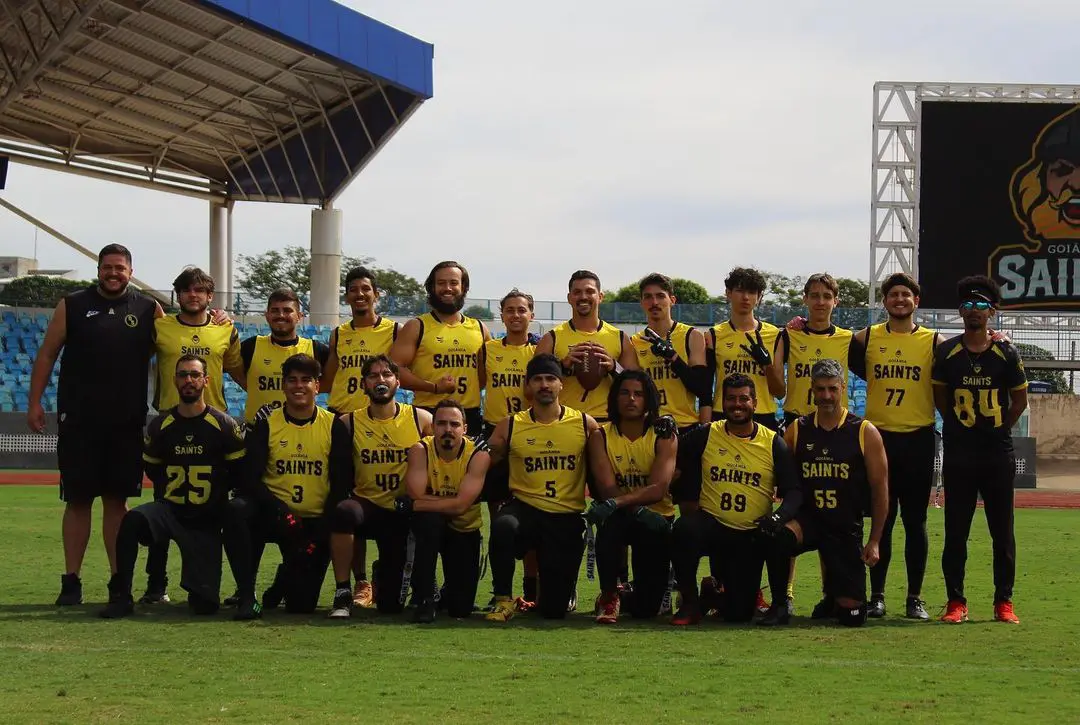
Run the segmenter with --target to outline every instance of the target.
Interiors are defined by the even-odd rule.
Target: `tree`
[[[672,285],[678,304],[709,304],[711,300],[710,296],[705,287],[694,281],[682,278],[671,278]],[[605,302],[611,303],[613,302],[628,303],[641,301],[638,282],[634,282],[620,288],[614,292],[605,293]]]
[[[71,293],[96,284],[94,281],[76,280],[39,275],[31,275],[15,279],[8,283],[0,293],[0,304],[40,307],[55,307],[64,296]]]
[[[835,280],[839,287],[838,306],[842,308],[864,308],[868,307],[869,290],[870,288],[869,284],[861,280],[840,277]]]
[[[801,307],[803,303],[803,293],[804,279],[799,276],[790,277],[774,273],[764,272],[766,280],[766,290],[763,296],[763,302],[772,306],[789,307]]]
[[[1053,393],[1073,393],[1062,370],[1036,370],[1026,369],[1028,381],[1043,381],[1051,384]],[[1023,343],[1015,343],[1018,350],[1023,360],[1055,360],[1054,355],[1047,350],[1035,345]]]
[[[463,310],[463,315],[480,320],[493,320],[494,316],[488,305],[475,304],[468,307]]]
[[[302,296],[309,295],[311,286],[311,256],[309,248],[289,245],[282,250],[271,250],[254,256],[242,255],[238,257],[240,264],[238,279],[238,289],[257,297],[265,298],[278,288],[289,287]],[[380,269],[371,265],[373,259],[369,257],[354,257],[343,255],[341,259],[341,279],[339,283],[343,288],[345,277],[350,269],[359,266],[366,266],[376,277],[381,293],[388,296],[415,297],[424,295],[423,285],[415,279],[392,269]]]

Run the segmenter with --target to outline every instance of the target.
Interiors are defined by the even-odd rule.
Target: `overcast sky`
[[[474,297],[499,297],[514,284],[542,299],[563,299],[567,275],[576,268],[593,268],[610,290],[653,270],[697,280],[718,294],[727,269],[738,264],[801,276],[817,271],[865,278],[868,273],[872,87],[877,80],[1046,83],[1078,82],[1053,26],[1074,13],[1072,2],[907,0],[903,3],[683,0],[662,4],[630,0],[559,0],[530,4],[485,0],[345,0],[345,4],[435,45],[435,93],[336,204],[344,211],[344,252],[423,278],[434,261],[455,257],[471,269]],[[184,264],[207,265],[208,205],[204,202],[12,164],[5,196],[94,250],[113,240],[132,247],[137,275],[164,289]],[[235,249],[250,254],[289,244],[308,245],[311,214],[308,207],[241,203],[234,214]],[[0,253],[33,256],[34,232],[31,226],[0,208]],[[73,267],[90,277],[93,264],[41,233],[38,256],[44,267]]]

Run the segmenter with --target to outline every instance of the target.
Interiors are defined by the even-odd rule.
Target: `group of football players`
[[[100,251],[97,285],[68,296],[58,305],[34,365],[28,423],[35,432],[47,430],[40,399],[61,349],[58,428],[65,566],[58,606],[82,603],[81,571],[95,498],[102,499],[104,539],[112,574],[103,618],[134,613],[133,579],[140,545],[148,547],[144,605],[167,601],[168,546],[175,541],[182,560],[181,587],[198,615],[232,605],[235,619],[254,619],[270,608],[314,612],[329,567],[336,583],[329,616],[347,619],[357,607],[398,614],[410,603],[417,623],[472,614],[485,561],[490,563],[492,595],[484,616],[500,623],[535,608],[545,618],[562,618],[577,606],[576,588],[583,557],[600,578],[595,620],[614,624],[624,610],[637,619],[672,613],[673,625],[695,624],[712,613],[726,621],[781,625],[791,620],[795,556],[818,550],[824,595],[811,614],[853,627],[886,614],[884,595],[895,519],[904,522],[908,618],[929,619],[921,589],[928,555],[926,520],[935,456],[934,407],[943,417],[946,540],[941,561],[949,600],[942,621],[967,620],[963,585],[969,529],[981,495],[994,547],[994,619],[1018,623],[1011,601],[1015,567],[1012,515],[1013,466],[1010,429],[1026,406],[1026,377],[1014,345],[988,327],[1001,298],[997,284],[982,275],[959,280],[957,301],[965,332],[947,340],[915,322],[920,285],[907,274],[894,274],[880,287],[887,320],[854,333],[832,323],[839,287],[829,274],[810,275],[803,291],[807,312],[781,329],[755,317],[766,281],[754,268],[734,268],[724,282],[731,318],[704,331],[672,319],[676,296],[669,277],[649,273],[638,284],[648,326],[632,335],[600,319],[601,287],[597,274],[580,269],[568,279],[571,318],[538,337],[532,333],[534,298],[515,288],[500,301],[505,337],[494,338],[484,323],[461,313],[471,284],[467,270],[455,260],[437,263],[424,282],[430,311],[400,325],[379,315],[379,281],[367,268],[350,269],[344,287],[352,317],[332,331],[328,345],[298,336],[303,314],[296,292],[278,289],[266,303],[270,333],[241,341],[228,315],[213,308],[214,280],[199,269],[185,269],[173,283],[180,309],[174,316],[131,287],[130,251],[113,244]],[[248,391],[244,420],[236,423],[224,411],[224,375]],[[255,593],[259,564],[266,543],[277,544],[283,560],[260,597]],[[866,419],[848,412],[849,371],[867,380]],[[145,378],[152,358],[156,361],[155,418],[146,424]],[[154,500],[128,510],[126,500],[139,495],[144,473],[153,482]],[[237,584],[234,595],[221,601],[222,551]],[[369,578],[365,553],[370,539],[379,550]],[[484,503],[491,523],[486,552],[481,532]],[[697,583],[701,557],[708,556],[709,575]],[[398,389],[413,390],[413,403],[399,402]],[[522,588],[515,598],[514,578],[522,560]],[[328,409],[315,404],[318,393],[329,393]],[[763,600],[763,569],[772,602]]]

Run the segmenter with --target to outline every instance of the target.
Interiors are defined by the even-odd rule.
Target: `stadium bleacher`
[[[48,313],[6,310],[0,313],[0,399],[0,412],[18,412],[27,410],[31,366],[49,321]],[[852,375],[849,380],[849,409],[857,415],[865,413],[866,385],[864,381]],[[230,379],[225,380],[225,395],[230,415],[239,416],[243,415],[246,393]],[[269,327],[265,322],[257,323],[236,322],[241,339],[253,336],[269,334]],[[56,412],[56,388],[58,367],[52,373],[43,402],[46,412]],[[305,325],[298,329],[300,335],[327,342],[332,327]],[[398,397],[403,402],[411,402],[412,392],[401,390]],[[327,395],[318,396],[318,405],[326,406]]]

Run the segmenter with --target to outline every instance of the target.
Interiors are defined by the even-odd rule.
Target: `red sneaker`
[[[968,621],[968,609],[966,604],[954,600],[948,602],[946,606],[946,612],[940,619],[941,622],[953,624],[957,624]]]
[[[1019,624],[1020,620],[1014,611],[1012,603],[1009,600],[995,604],[994,609],[994,617],[995,621],[1003,622],[1013,624]]]
[[[701,611],[695,609],[693,610],[685,608],[680,608],[678,612],[674,615],[670,621],[671,625],[679,626],[696,625],[700,623],[702,619]]]
[[[601,597],[600,604],[600,612],[596,618],[596,623],[601,624],[616,624],[620,613],[620,597],[616,594]]]
[[[764,597],[762,589],[758,588],[757,597],[756,608],[759,614],[764,614],[768,612],[770,606]]]

